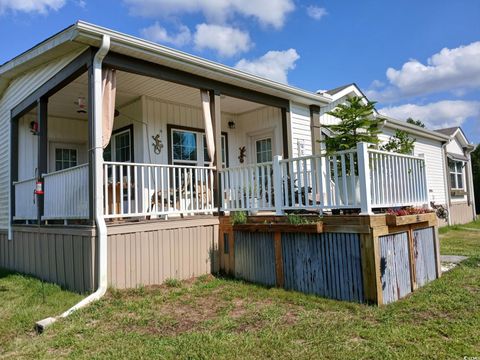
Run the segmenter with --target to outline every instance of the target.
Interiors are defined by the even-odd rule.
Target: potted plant
[[[388,226],[397,226],[410,224],[422,222],[428,222],[436,218],[435,212],[433,210],[425,208],[416,208],[412,207],[410,208],[391,209],[387,210],[386,218],[386,222]]]

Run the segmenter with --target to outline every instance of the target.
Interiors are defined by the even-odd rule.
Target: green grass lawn
[[[81,296],[62,291],[57,286],[47,285],[43,288],[38,280],[2,272],[0,276],[0,357],[13,358],[55,358],[59,357],[88,358],[247,358],[282,358],[369,359],[373,358],[390,359],[480,357],[480,232],[456,229],[450,229],[442,234],[442,253],[470,254],[470,259],[439,279],[399,302],[383,307],[378,307],[335,301],[278,289],[270,289],[229,279],[206,277],[183,283],[173,281],[164,286],[126,291],[110,291],[105,299],[57,323],[40,336],[32,331],[34,321],[61,312],[78,300]]]

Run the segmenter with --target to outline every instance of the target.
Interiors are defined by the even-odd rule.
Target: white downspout
[[[35,327],[39,333],[59,319],[67,317],[73,312],[86,306],[92,302],[100,299],[106,292],[108,284],[107,277],[107,229],[103,214],[103,178],[101,175],[103,171],[103,158],[102,135],[103,130],[102,111],[103,96],[102,91],[102,62],[110,48],[110,36],[104,35],[102,41],[101,46],[95,55],[93,61],[93,72],[94,92],[93,96],[94,104],[94,114],[93,118],[94,124],[94,189],[94,211],[96,226],[96,232],[98,240],[99,265],[98,274],[98,289],[93,293],[57,317],[50,317],[37,322]]]
[[[448,214],[447,221],[447,226],[451,226],[450,205],[450,196],[448,179],[449,173],[447,157],[447,145],[450,143],[451,139],[450,139],[442,145],[442,151],[443,163],[445,168],[444,175],[444,182],[445,186],[444,187],[445,191],[446,209]]]

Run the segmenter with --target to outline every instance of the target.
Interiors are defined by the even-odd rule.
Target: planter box
[[[388,226],[398,226],[412,224],[416,223],[427,222],[435,220],[436,215],[433,211],[432,213],[419,214],[399,216],[390,214],[386,214],[386,221]]]
[[[289,233],[293,232],[298,233],[323,233],[323,223],[321,222],[310,224],[301,224],[297,225],[285,223],[254,223],[238,224],[233,226],[234,231],[257,232],[267,232],[271,233],[278,232]]]

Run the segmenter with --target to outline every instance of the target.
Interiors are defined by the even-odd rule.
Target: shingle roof
[[[452,136],[459,128],[460,127],[448,127],[450,128],[439,129],[435,130],[435,131],[443,134],[448,136]]]
[[[333,89],[325,91],[327,93],[331,95],[333,95],[339,92],[352,85],[356,85],[354,83],[350,83],[350,84],[343,85]]]

